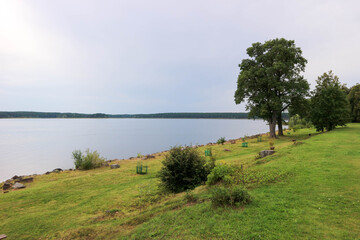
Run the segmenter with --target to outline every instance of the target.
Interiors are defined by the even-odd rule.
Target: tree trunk
[[[282,121],[282,117],[281,114],[277,117],[278,131],[278,136],[284,136],[283,131]]]
[[[270,138],[276,138],[276,126],[277,118],[275,114],[272,115],[274,116],[270,119],[269,120],[270,136]]]

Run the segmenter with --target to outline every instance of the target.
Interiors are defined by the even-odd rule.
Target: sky
[[[284,38],[295,41],[296,46],[301,48],[304,56],[308,61],[304,75],[314,89],[316,77],[331,69],[348,88],[360,82],[360,2],[355,0],[334,1],[316,0],[254,0],[250,1],[232,0],[77,0],[0,0],[0,111],[31,111],[101,113],[215,112],[245,112],[245,104],[235,105],[234,94],[241,60],[247,58],[246,50],[254,42],[263,42],[276,38]]]

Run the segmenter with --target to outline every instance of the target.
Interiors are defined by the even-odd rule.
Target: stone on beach
[[[149,154],[141,158],[141,160],[146,160],[151,158],[155,158],[155,156]]]
[[[120,165],[118,164],[111,164],[110,167],[112,169],[120,168]]]
[[[17,182],[11,187],[14,189],[19,189],[27,187],[26,186],[18,182]]]
[[[11,188],[11,184],[6,182],[5,182],[2,187],[2,188],[4,191],[10,189]]]
[[[2,234],[0,235],[0,239],[4,239],[8,237],[6,236],[8,235]]]
[[[20,177],[16,175],[12,177],[13,180],[17,180],[22,178],[20,175]]]
[[[267,156],[270,155],[274,154],[276,152],[273,150],[262,150],[259,154],[261,157],[262,158]]]
[[[29,178],[24,178],[16,180],[14,181],[17,182],[27,182],[25,183],[33,182],[33,177],[27,177]]]

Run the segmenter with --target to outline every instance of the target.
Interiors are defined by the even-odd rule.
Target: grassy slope
[[[275,145],[278,152],[259,164],[254,161],[255,154],[260,150],[268,147],[268,142],[256,143],[256,140],[250,141],[249,148],[241,148],[241,144],[218,146],[213,147],[218,158],[228,163],[240,163],[255,171],[266,173],[262,178],[269,176],[285,176],[276,180],[270,177],[267,182],[252,185],[250,192],[254,197],[254,202],[242,209],[212,209],[205,186],[201,186],[194,191],[202,200],[199,204],[186,204],[182,194],[159,196],[156,191],[156,173],[161,166],[162,156],[146,161],[151,172],[146,175],[134,175],[136,161],[122,161],[120,169],[112,170],[105,168],[84,172],[68,172],[39,176],[25,189],[0,195],[0,234],[7,234],[10,239],[32,239],[37,238],[48,239],[120,239],[124,238],[141,239],[153,238],[164,239],[175,238],[186,239],[290,239],[294,238],[309,239],[360,239],[360,159],[360,124],[352,124],[348,127],[304,139],[313,130],[304,130],[294,135],[286,136],[276,141]],[[290,141],[294,137],[303,141],[302,145],[294,146]],[[223,152],[224,148],[231,149],[231,152]]]

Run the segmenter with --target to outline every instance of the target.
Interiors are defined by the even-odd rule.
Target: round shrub
[[[205,159],[201,157],[197,150],[189,147],[184,148],[180,147],[173,147],[165,157],[162,163],[163,165],[158,175],[160,179],[163,186],[168,190],[175,193],[184,191],[188,189],[193,189],[200,184],[206,180],[207,175],[209,171]]]
[[[252,201],[252,199],[248,192],[243,188],[238,186],[230,188],[220,187],[221,186],[217,187],[213,187],[211,190],[211,201],[214,206],[239,206],[243,205],[248,204]]]
[[[232,167],[224,164],[220,164],[213,168],[211,172],[207,177],[207,181],[206,184],[209,185],[213,185],[219,182],[223,182],[226,184],[231,184],[232,180],[232,174],[234,173],[235,169],[235,167]]]

